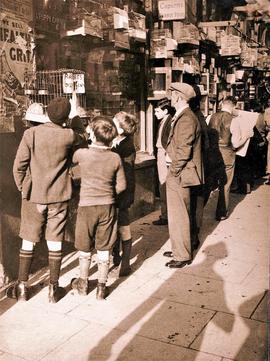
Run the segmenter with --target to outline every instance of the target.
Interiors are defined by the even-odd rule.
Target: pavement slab
[[[39,312],[27,302],[19,302],[5,313],[1,317],[0,329],[1,339],[0,347],[1,351],[7,352],[13,355],[21,357],[27,360],[32,360],[39,359],[47,353],[48,349],[53,349],[61,343],[65,342],[69,338],[87,326],[87,322],[80,320],[75,320],[69,317],[52,312],[54,305],[51,305],[51,312],[39,311]]]
[[[265,293],[265,294],[261,301],[257,307],[254,313],[252,314],[251,319],[252,319],[264,322],[268,322],[269,320],[269,315],[267,311],[267,309],[269,305],[270,298],[269,291]]]
[[[21,361],[26,360],[22,358],[11,354],[9,353],[0,353],[0,361]]]
[[[261,299],[264,292],[254,295],[254,291],[235,284],[213,279],[202,278],[198,276],[188,275],[179,270],[170,277],[167,281],[160,285],[160,275],[158,275],[156,279],[149,282],[144,286],[137,290],[137,295],[147,295],[160,299],[167,299],[171,301],[200,307],[212,310],[220,311],[231,314],[241,312],[239,313],[243,316],[249,317],[257,306]],[[249,303],[244,303],[247,298],[253,298]]]
[[[163,342],[139,336],[135,336],[131,333],[125,333],[120,330],[107,328],[104,325],[94,324],[86,328],[72,338],[65,344],[59,348],[48,354],[41,361],[53,361],[57,360],[74,361],[125,361],[144,361],[155,360],[166,361],[170,360],[185,361],[221,361],[221,358],[215,355],[199,352]]]
[[[204,330],[194,342],[191,347],[198,350],[240,361],[262,361],[267,360],[266,356],[267,352],[267,324],[245,318],[218,312],[208,324]],[[230,346],[225,348],[224,345]]]

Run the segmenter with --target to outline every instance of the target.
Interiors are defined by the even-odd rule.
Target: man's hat
[[[45,114],[43,109],[43,105],[39,103],[32,103],[28,108],[27,110],[24,118],[29,121],[31,121],[39,123],[43,123],[50,122],[50,120],[46,114]]]
[[[62,97],[58,97],[54,99],[48,104],[47,111],[48,115],[51,121],[56,124],[61,125],[66,121],[69,115],[71,109],[71,105],[68,98]]]
[[[173,91],[177,91],[177,92],[181,93],[181,94],[187,101],[196,96],[196,94],[192,86],[186,83],[172,82],[169,88],[169,90]]]

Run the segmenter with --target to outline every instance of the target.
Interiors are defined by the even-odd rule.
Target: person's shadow
[[[222,242],[210,246],[206,247],[204,251],[205,258],[201,263],[192,265],[182,270],[177,271],[154,292],[147,297],[143,302],[121,322],[109,333],[100,341],[98,345],[89,352],[88,360],[128,360],[130,353],[137,345],[136,336],[144,336],[150,339],[155,340],[188,348],[193,342],[201,331],[213,317],[218,310],[228,314],[233,314],[233,311],[228,308],[224,291],[224,282],[221,276],[215,271],[216,265],[220,266],[227,254],[226,244]],[[119,337],[119,330],[124,331],[126,335],[129,334],[130,341],[121,349],[121,342],[119,342],[120,352],[115,353],[113,346],[117,345]],[[223,324],[218,322],[217,326],[227,333],[232,331],[234,323],[234,317],[232,317],[230,323]],[[142,348],[137,350],[140,360],[144,360],[149,359],[149,350]],[[196,351],[190,351],[188,361],[196,360]],[[163,359],[158,356],[153,348],[151,356],[153,360]],[[168,354],[167,359],[171,359]],[[145,295],[149,294],[146,290]]]

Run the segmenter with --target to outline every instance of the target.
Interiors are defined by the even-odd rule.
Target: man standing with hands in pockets
[[[172,83],[169,89],[171,92],[171,104],[176,110],[172,123],[167,145],[167,162],[169,169],[166,182],[167,192],[168,220],[170,241],[172,251],[163,252],[165,257],[172,257],[172,260],[166,263],[166,266],[170,268],[181,268],[192,262],[191,232],[190,221],[190,188],[194,186],[200,186],[203,182],[203,167],[201,153],[201,129],[198,119],[189,107],[188,101],[196,95],[192,86],[187,83]]]

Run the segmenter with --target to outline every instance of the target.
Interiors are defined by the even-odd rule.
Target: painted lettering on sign
[[[186,15],[186,5],[185,0],[162,0],[158,1],[158,8],[159,16],[160,20],[178,20],[185,19]]]
[[[33,41],[32,37],[29,32],[28,24],[21,20],[17,18],[6,15],[0,22],[0,50],[2,62],[5,58],[4,64],[5,62],[7,69],[2,70],[12,73],[17,80],[23,85],[24,78],[24,74],[26,70],[32,70],[33,46]]]

